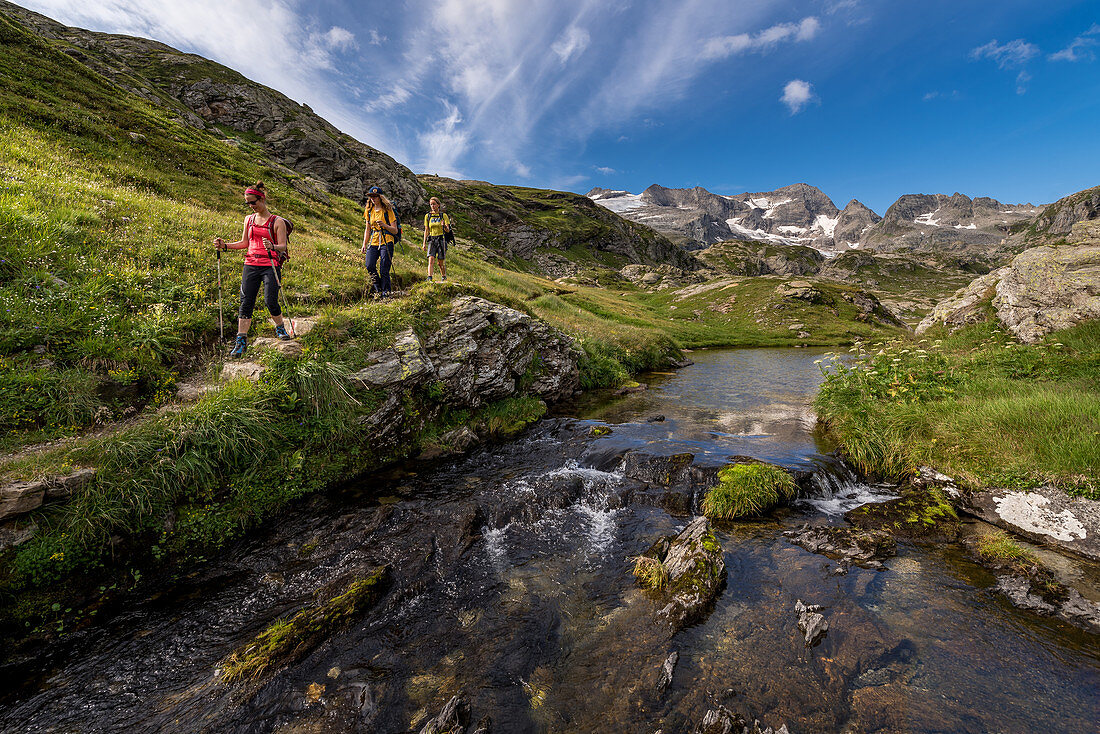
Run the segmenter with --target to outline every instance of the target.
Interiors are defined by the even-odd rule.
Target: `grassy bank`
[[[861,471],[900,479],[921,465],[931,465],[974,486],[1031,487],[1049,481],[1072,493],[1100,500],[1100,363],[1100,322],[1091,321],[1052,335],[1037,345],[1021,345],[992,319],[948,333],[928,333],[921,341],[897,341],[869,346],[863,360],[847,367],[838,362],[828,366],[828,376],[815,403],[819,414]]]

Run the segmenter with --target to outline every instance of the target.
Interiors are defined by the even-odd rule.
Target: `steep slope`
[[[1013,246],[1026,247],[1055,242],[1065,239],[1077,222],[1100,219],[1100,185],[1065,197],[1047,206],[1029,222],[1024,227],[1022,223],[1013,226],[1014,235],[1010,239]]]
[[[420,209],[427,203],[424,192],[412,172],[389,156],[346,135],[304,106],[219,64],[148,39],[100,33],[68,27],[13,4],[0,0],[0,14],[13,19],[43,38],[61,42],[63,51],[130,92],[171,113],[180,121],[193,128],[239,139],[240,144],[260,145],[274,162],[308,179],[294,184],[304,191],[311,181],[324,190],[362,203],[365,187],[378,183],[401,208]]]
[[[838,248],[846,247],[851,248],[858,247],[865,233],[882,220],[880,216],[857,200],[853,198],[840,213],[833,234],[834,240]]]

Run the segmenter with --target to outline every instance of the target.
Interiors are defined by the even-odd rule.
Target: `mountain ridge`
[[[733,195],[716,194],[701,187],[673,189],[653,184],[639,194],[595,187],[586,194],[597,203],[635,221],[645,223],[696,250],[726,239],[755,240],[791,245],[809,245],[829,255],[869,245],[884,250],[931,250],[942,244],[995,245],[1012,233],[1013,227],[1041,212],[1041,208],[1029,204],[1009,206],[989,197],[971,198],[963,194],[904,194],[881,216],[853,197],[841,211],[822,190],[803,182],[764,192],[749,192]]]

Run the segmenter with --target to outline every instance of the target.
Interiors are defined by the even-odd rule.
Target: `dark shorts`
[[[263,284],[265,303],[270,313],[274,316],[280,315],[281,311],[278,301],[279,285],[272,267],[251,265],[246,264],[243,269],[241,291],[241,303],[239,313],[239,318],[246,319],[252,318],[256,300],[261,286]],[[281,266],[278,274],[281,279]]]
[[[428,257],[434,257],[440,260],[444,260],[446,256],[446,252],[447,246],[445,238],[442,234],[438,236],[428,236],[427,253]]]

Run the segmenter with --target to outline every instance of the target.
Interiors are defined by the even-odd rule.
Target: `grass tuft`
[[[736,464],[722,468],[718,474],[719,484],[709,490],[704,498],[702,506],[703,514],[712,519],[729,519],[759,515],[783,501],[790,500],[795,496],[796,488],[791,475],[779,467],[766,464]]]
[[[640,556],[634,559],[633,575],[639,584],[646,589],[656,591],[664,589],[668,585],[669,577],[667,569],[661,560],[647,556]]]

